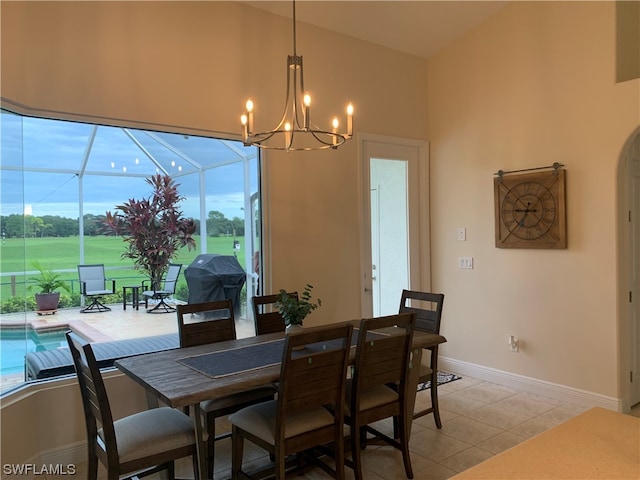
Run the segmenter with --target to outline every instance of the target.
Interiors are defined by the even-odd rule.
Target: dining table
[[[207,400],[223,397],[258,387],[279,382],[280,368],[285,332],[269,334],[184,348],[167,350],[119,359],[114,363],[117,368],[144,388],[149,408],[158,407],[161,403],[170,407],[181,409],[188,406],[193,413],[198,467],[201,479],[206,478],[208,462],[204,431],[201,419],[200,403]],[[412,351],[412,365],[419,365],[422,358],[422,350],[446,342],[446,338],[440,335],[417,330],[413,334]],[[414,406],[420,369],[412,367],[409,380],[416,388],[410,389],[414,396],[408,400]],[[358,320],[347,322],[354,324],[354,335],[350,356],[351,364],[355,361]]]

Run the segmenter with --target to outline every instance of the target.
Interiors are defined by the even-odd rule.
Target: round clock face
[[[502,220],[511,235],[523,240],[531,240],[539,238],[545,235],[553,225],[556,217],[557,208],[556,201],[551,191],[543,184],[533,181],[525,181],[516,184],[506,192],[502,201],[501,210]]]

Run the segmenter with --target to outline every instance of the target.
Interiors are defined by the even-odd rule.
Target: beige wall
[[[1,2],[2,19],[2,97],[55,116],[121,123],[137,122],[212,134],[216,132],[237,137],[240,131],[239,117],[249,94],[256,103],[256,127],[270,128],[282,112],[287,54],[291,54],[291,21],[238,4],[222,2]],[[323,308],[313,315],[310,323],[329,322],[360,317],[358,213],[358,160],[354,140],[337,151],[267,155],[264,160],[268,248],[265,253],[272,268],[270,272],[272,288],[301,289],[308,281],[323,301]],[[298,28],[297,52],[305,57],[305,86],[314,94],[314,122],[326,126],[333,114],[341,115],[350,99],[356,108],[354,130],[425,140],[426,125],[426,92],[424,88],[426,61],[305,25]],[[76,428],[63,432],[57,419],[68,417],[70,411],[64,408],[59,416],[41,424],[41,429],[9,430],[2,424],[2,462],[23,461],[36,453],[84,440],[84,432]],[[59,389],[55,395],[47,391],[1,412],[18,419],[42,405],[48,413],[57,402],[78,406],[76,386]],[[40,437],[42,430],[58,432],[55,437]],[[82,422],[80,411],[72,422]]]
[[[616,260],[617,218],[616,188],[618,161],[624,143],[640,123],[638,81],[615,84],[615,7],[614,3],[520,2],[513,4],[431,59],[428,64],[428,137],[431,144],[431,198],[433,286],[447,294],[443,333],[450,341],[442,349],[443,356],[611,397],[619,397]],[[511,250],[494,248],[493,174],[499,170],[512,170],[550,165],[556,161],[567,165],[567,200],[568,250]],[[455,268],[458,255],[474,256],[476,263],[472,272]],[[516,334],[524,343],[521,354],[508,351],[507,335]],[[457,226],[467,226],[467,242],[456,242]]]
[[[616,296],[616,202],[617,160],[624,142],[638,124],[638,80],[615,85],[615,8],[613,3],[515,3],[427,62],[305,25],[298,29],[298,52],[304,54],[306,82],[319,103],[317,123],[350,100],[356,105],[355,130],[431,141],[431,213],[433,288],[446,294],[443,332],[450,340],[441,352],[447,358],[612,397],[619,397]],[[239,132],[238,119],[245,98],[251,94],[257,101],[256,122],[278,116],[282,103],[285,57],[290,51],[290,22],[241,5],[217,2],[142,2],[122,3],[2,2],[2,96],[30,107],[63,112],[70,117],[108,117],[127,122],[163,124],[198,132]],[[272,266],[271,279],[275,288],[300,288],[306,281],[314,284],[324,306],[312,318],[317,322],[359,317],[358,160],[354,141],[335,152],[267,156],[264,161],[269,248],[265,253]],[[494,171],[547,165],[559,160],[567,166],[569,249],[559,251],[494,249],[492,180]],[[61,404],[77,407],[55,411],[75,425],[70,433],[58,433],[49,440],[39,437],[42,431],[60,432],[60,421],[41,419],[40,429],[6,430],[5,405],[2,411],[2,463],[26,460],[37,454],[83,441],[74,385],[11,406],[9,428],[31,418],[31,412]],[[508,352],[506,335],[517,334],[525,342],[521,354]],[[475,270],[458,270],[457,256],[474,256]],[[119,401],[137,388],[124,383],[114,396]],[[456,227],[467,227],[467,242],[456,241]]]

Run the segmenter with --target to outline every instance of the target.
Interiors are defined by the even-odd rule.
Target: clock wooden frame
[[[567,247],[565,191],[565,170],[556,168],[554,170],[520,174],[510,174],[499,172],[494,180],[495,230],[495,244],[497,248],[563,249]]]

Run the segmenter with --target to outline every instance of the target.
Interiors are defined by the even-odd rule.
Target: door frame
[[[638,289],[638,273],[636,269],[639,263],[640,239],[636,234],[640,217],[640,207],[637,203],[640,194],[634,186],[633,177],[633,168],[638,169],[640,137],[640,126],[630,136],[623,147],[620,159],[620,163],[622,175],[620,179],[620,189],[622,193],[620,215],[623,232],[619,239],[621,246],[620,252],[621,284],[624,288],[619,293],[624,305],[621,311],[626,318],[620,327],[620,337],[619,350],[621,354],[620,363],[621,367],[620,372],[622,404],[622,409],[625,413],[632,406],[640,401],[640,347],[638,318],[640,318],[640,295]]]
[[[371,243],[371,224],[369,152],[374,152],[378,149],[409,148],[417,149],[417,165],[409,165],[409,208],[410,268],[410,289],[429,290],[431,286],[430,231],[429,179],[429,145],[427,141],[357,132],[356,137],[358,153],[358,201],[360,248],[360,316],[365,317],[372,316]]]

